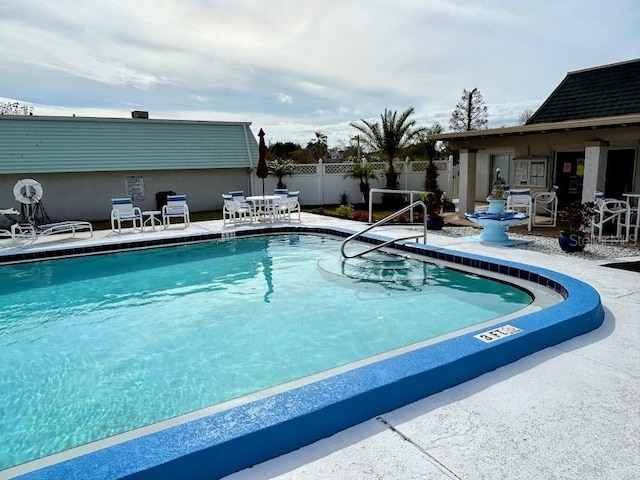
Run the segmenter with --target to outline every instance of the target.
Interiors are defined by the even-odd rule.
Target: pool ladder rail
[[[426,204],[422,201],[418,200],[378,221],[364,229],[346,238],[342,243],[340,249],[342,257],[346,259],[356,258],[366,254],[380,249],[396,242],[406,240],[423,238],[423,243],[427,244],[427,217],[428,219]],[[346,254],[345,249],[346,245],[351,241],[357,239],[373,229],[382,225],[410,210],[412,210],[416,207],[422,207],[423,211],[423,233],[418,235],[414,234],[409,236],[395,238],[377,245],[355,254]]]

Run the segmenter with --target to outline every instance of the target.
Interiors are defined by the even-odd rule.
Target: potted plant
[[[292,162],[288,160],[278,158],[268,163],[269,173],[273,175],[278,179],[277,186],[278,189],[283,189],[287,187],[282,181],[283,176],[291,176],[294,172],[294,166]]]
[[[586,231],[590,227],[595,211],[595,202],[585,202],[575,201],[570,203],[559,212],[559,218],[565,228],[560,231],[559,239],[559,243],[562,250],[568,252],[575,252],[582,251],[588,242]]]

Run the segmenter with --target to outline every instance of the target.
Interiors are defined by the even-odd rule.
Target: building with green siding
[[[186,194],[191,211],[217,210],[222,208],[221,194],[233,190],[250,191],[252,169],[257,164],[258,144],[248,122],[187,121],[133,118],[50,117],[44,116],[0,116],[0,208],[20,207],[13,194],[13,187],[19,179],[32,178],[42,185],[44,192],[42,203],[51,219],[57,221],[69,219],[102,220],[109,218],[111,198],[133,195],[135,204],[146,210],[157,209],[156,194],[170,191]]]

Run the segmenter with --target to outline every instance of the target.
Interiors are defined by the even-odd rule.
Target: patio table
[[[276,219],[275,202],[280,199],[280,195],[258,195],[246,197],[246,201],[251,202],[254,206],[254,211],[259,221],[268,221],[272,222]]]

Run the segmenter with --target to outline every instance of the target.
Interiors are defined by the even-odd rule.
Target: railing
[[[422,195],[426,196],[431,193],[426,191],[408,190],[382,189],[383,188],[370,188],[369,193],[369,200],[368,221],[371,222],[373,221],[372,211],[373,209],[373,194],[376,193],[406,194],[410,194],[409,202],[411,205],[414,201],[414,194]],[[410,214],[410,218],[413,219],[413,209],[411,208]],[[425,219],[426,217],[426,211],[425,213]]]
[[[428,218],[426,205],[421,201],[417,201],[391,214],[363,230],[352,235],[345,239],[341,245],[341,255],[345,258],[355,258],[379,249],[398,241],[423,237],[423,243],[427,243],[427,220]],[[368,249],[353,255],[347,255],[345,252],[345,247],[347,243],[360,237],[374,228],[384,224],[407,211],[419,206],[421,206],[423,210],[423,219],[424,225],[422,234],[397,238],[375,245]],[[396,190],[391,190],[394,192],[399,192]]]

